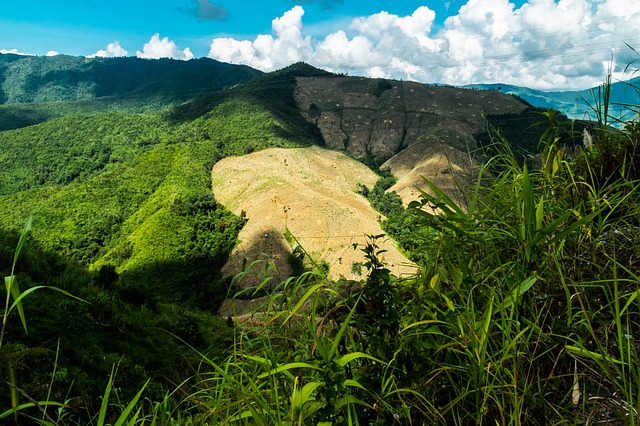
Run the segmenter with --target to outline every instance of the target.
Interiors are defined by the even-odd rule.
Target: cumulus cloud
[[[49,51],[44,55],[49,57],[53,56],[56,56],[60,54],[58,51],[53,50]]]
[[[207,0],[191,0],[194,5],[192,8],[179,8],[178,10],[197,17],[198,19],[208,21],[223,21],[229,18],[230,14],[229,10],[225,7]]]
[[[32,54],[21,52],[16,49],[0,49],[0,54],[13,54],[25,56],[35,56]]]
[[[209,57],[226,62],[245,64],[258,69],[265,70],[277,69],[298,61],[308,61],[312,58],[313,50],[310,36],[303,37],[301,32],[302,28],[302,18],[304,11],[302,7],[296,6],[271,22],[274,35],[259,35],[253,42],[245,40],[241,41],[229,38],[217,38],[212,41],[209,53]]]
[[[637,30],[640,26],[640,3],[636,0],[530,0],[518,8],[508,0],[468,0],[436,29],[436,12],[425,6],[419,7],[411,15],[399,16],[384,11],[352,20],[349,27],[318,38],[304,37],[302,18],[305,10],[298,5],[272,21],[272,34],[263,34],[250,41],[228,38],[212,39],[209,56],[222,61],[244,64],[266,71],[281,68],[297,61],[304,61],[331,71],[359,75],[442,83],[458,85],[485,82],[499,82],[541,89],[580,89],[599,84],[605,75],[605,68],[614,65],[614,75],[618,75],[624,66],[638,57],[624,42],[638,48]]]
[[[194,55],[188,47],[181,51],[174,42],[165,37],[161,39],[159,33],[155,33],[151,38],[143,47],[143,51],[137,51],[136,56],[140,58],[154,59],[163,58],[169,58],[185,60],[193,59]]]
[[[87,58],[102,57],[104,58],[109,57],[120,57],[127,56],[128,52],[123,48],[121,46],[118,40],[108,44],[105,50],[100,50],[93,54],[87,56]]]

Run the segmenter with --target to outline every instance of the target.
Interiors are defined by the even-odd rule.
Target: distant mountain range
[[[536,107],[547,109],[551,108],[563,112],[568,118],[586,120],[595,120],[596,116],[593,109],[602,101],[603,97],[598,87],[577,91],[544,91],[506,84],[494,83],[496,84],[475,84],[462,86],[463,88],[485,90],[496,90],[517,96]],[[611,85],[610,94],[610,116],[627,120],[634,118],[629,116],[628,105],[638,105],[640,101],[640,76],[625,82],[616,82]]]
[[[147,110],[187,101],[246,82],[263,73],[246,66],[232,65],[205,58],[188,61],[167,59],[149,60],[130,57],[122,58],[89,58],[60,55],[52,57],[27,56],[11,54],[0,54],[0,105],[23,104],[22,116],[9,119],[5,116],[0,129],[21,127],[71,112],[81,112],[112,109],[115,103],[120,110],[124,106],[129,110]],[[591,120],[596,118],[593,110],[601,100],[598,87],[577,91],[543,91],[502,83],[465,85],[460,88],[483,90],[494,90],[517,96],[537,108],[559,110],[571,119]],[[640,101],[640,76],[625,82],[616,82],[611,85],[610,100],[610,116],[630,120],[628,105],[638,105]],[[43,104],[61,101],[67,102],[64,109],[43,112],[42,106],[35,110],[26,104]],[[99,98],[100,103],[86,103]],[[82,104],[73,106],[69,101]]]

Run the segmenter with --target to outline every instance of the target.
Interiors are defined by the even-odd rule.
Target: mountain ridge
[[[596,120],[593,107],[602,102],[602,97],[597,86],[589,89],[563,91],[559,90],[549,91],[536,90],[521,86],[499,83],[473,84],[461,86],[462,88],[484,90],[495,90],[516,96],[528,102],[533,106],[547,109],[551,108],[560,111],[572,119]],[[624,81],[612,82],[610,89],[611,100],[610,105],[612,116],[628,119],[628,106],[640,104],[640,92],[636,89],[640,84],[640,76]]]
[[[131,57],[117,58],[90,58],[59,55],[51,57],[24,56],[12,54],[0,54],[0,130],[9,130],[27,126],[65,115],[106,111],[120,111],[141,112],[174,106],[210,93],[223,91],[259,76],[263,73],[246,66],[228,64],[205,58],[184,61],[171,59],[143,59]]]

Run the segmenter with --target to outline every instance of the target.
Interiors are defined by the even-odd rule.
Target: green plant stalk
[[[19,241],[15,251],[11,272],[10,276],[4,278],[6,290],[5,308],[3,314],[2,328],[0,331],[0,349],[2,348],[8,317],[11,310],[9,305],[12,296],[14,299],[14,305],[16,306],[26,334],[27,330],[26,320],[22,306],[19,302],[20,292],[15,274],[15,269],[19,255],[26,240],[27,235],[31,228],[32,224],[32,217],[29,217],[21,233]]]

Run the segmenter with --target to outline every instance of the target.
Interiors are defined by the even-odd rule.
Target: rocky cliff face
[[[419,142],[432,141],[446,144],[458,150],[466,152],[475,149],[477,136],[486,130],[485,115],[521,114],[528,105],[514,97],[495,91],[480,91],[441,86],[431,86],[410,82],[338,76],[319,77],[296,77],[295,99],[303,116],[318,127],[328,147],[343,150],[357,159],[373,160],[376,164],[382,164],[407,147]]]

